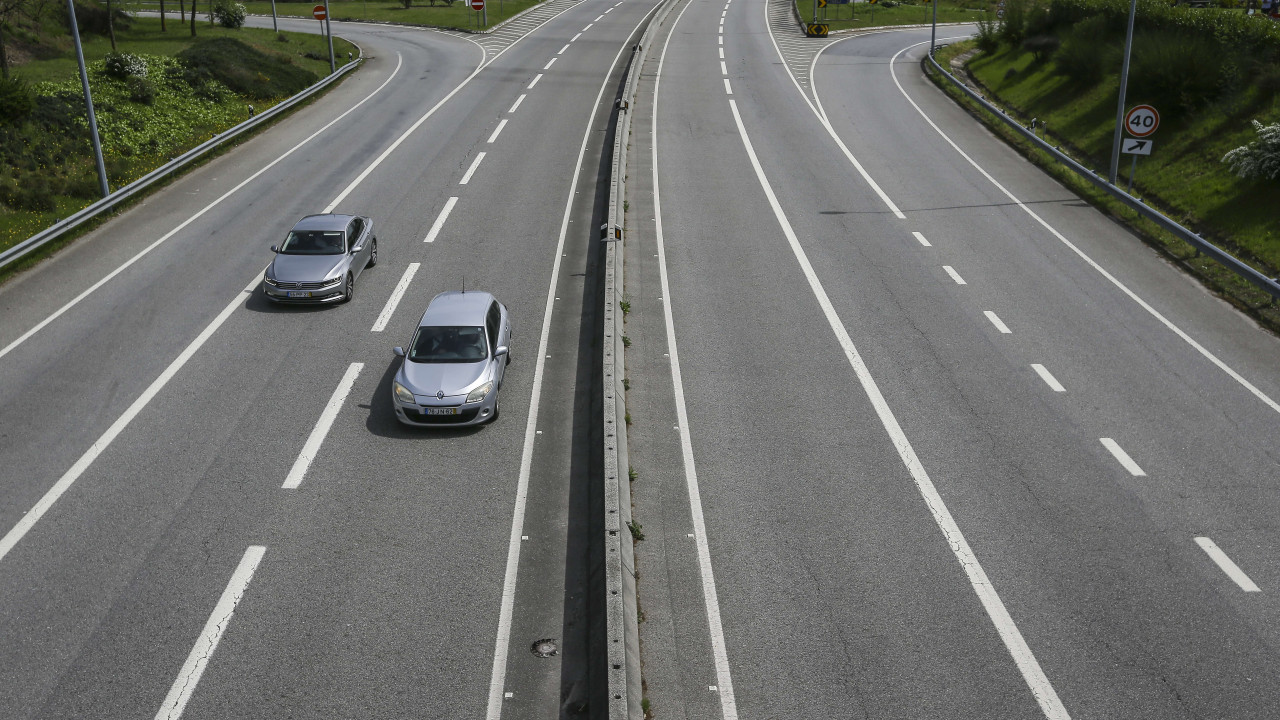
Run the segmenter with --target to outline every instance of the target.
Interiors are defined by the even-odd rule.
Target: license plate
[[[458,409],[454,407],[448,407],[446,408],[426,408],[426,415],[458,415]]]
[[[307,298],[312,296],[312,293],[308,291],[288,291],[288,297],[293,298]]]

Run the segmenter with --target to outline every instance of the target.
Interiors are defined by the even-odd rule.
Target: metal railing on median
[[[1270,295],[1274,299],[1280,299],[1280,281],[1271,278],[1247,264],[1123,190],[1109,183],[1106,179],[1040,138],[1013,118],[943,68],[934,58],[933,53],[944,45],[939,45],[929,53],[928,59],[934,68],[970,98],[984,107],[1037,147],[1051,155],[1074,172],[1125,205],[1206,255],[1212,258],[1242,278]]]
[[[169,176],[209,151],[284,112],[320,91],[360,64],[364,58],[362,49],[360,56],[315,84],[264,112],[236,125],[152,171],[143,177],[123,187],[12,247],[0,253],[0,269],[102,213],[109,211],[161,179]]]

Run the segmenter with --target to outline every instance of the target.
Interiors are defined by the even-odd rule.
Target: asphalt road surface
[[[579,348],[594,346],[585,278],[592,259],[601,150],[628,46],[655,3],[642,0],[554,0],[491,36],[470,36],[387,26],[334,23],[334,31],[363,47],[367,65],[291,117],[168,186],[0,290],[0,710],[5,718],[556,717],[602,709],[593,687],[583,541],[589,437],[582,428],[591,386]],[[463,288],[490,290],[512,309],[515,335],[499,421],[482,429],[431,433],[401,428],[389,407],[394,345],[404,345],[431,296]],[[303,215],[327,211],[360,213],[374,218],[380,262],[361,276],[351,304],[314,309],[271,305],[257,288],[272,246]],[[538,658],[530,650],[537,640],[553,640],[557,653]]]
[[[920,66],[929,28],[802,42],[758,0],[692,0],[654,44],[635,116],[627,269],[632,495],[645,538],[636,548],[647,690],[655,718],[1272,718],[1280,716],[1280,541],[1277,537],[1280,417],[1280,342],[1190,281],[1134,238],[1005,147],[924,78]],[[939,38],[967,34],[964,28],[939,28]]]

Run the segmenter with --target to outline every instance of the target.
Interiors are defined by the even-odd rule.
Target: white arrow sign
[[[1150,155],[1153,147],[1153,141],[1141,139],[1126,138],[1122,145],[1122,153],[1126,154],[1145,155]]]

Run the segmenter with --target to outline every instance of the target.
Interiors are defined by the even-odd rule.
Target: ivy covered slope
[[[1186,8],[1154,0],[1139,0],[1126,105],[1151,104],[1162,116],[1151,156],[1137,159],[1135,193],[1244,258],[1259,263],[1274,276],[1280,269],[1280,148],[1280,23],[1246,15],[1242,8]],[[981,51],[967,66],[974,78],[1004,103],[1025,117],[1047,122],[1052,140],[1104,173],[1109,168],[1129,1],[1125,0],[1006,0],[1006,12],[999,22],[981,23],[977,43]],[[1127,183],[1133,157],[1122,157],[1119,182]]]

